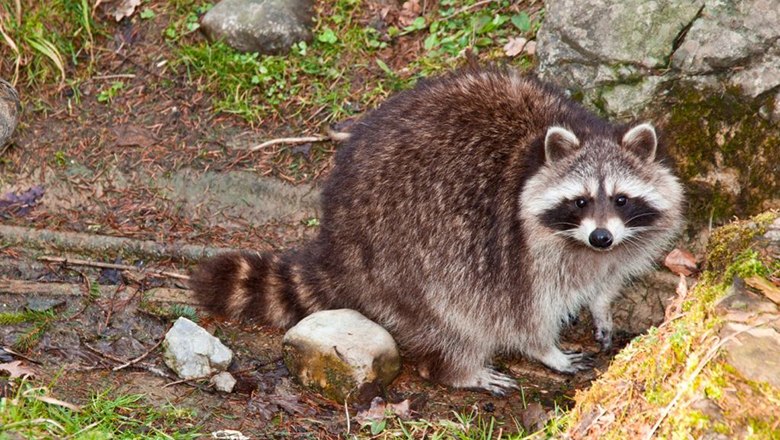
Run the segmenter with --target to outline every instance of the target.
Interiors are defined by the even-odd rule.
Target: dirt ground
[[[39,185],[45,192],[40,204],[27,212],[0,219],[0,225],[178,243],[265,250],[300,245],[317,231],[306,219],[316,217],[316,186],[327,174],[336,145],[325,143],[303,148],[274,147],[254,153],[247,148],[269,138],[321,132],[320,122],[309,113],[289,121],[276,116],[251,124],[238,117],[213,112],[212,97],[187,81],[186,73],[156,66],[172,56],[154,21],[112,26],[112,34],[103,40],[104,50],[97,52],[95,74],[74,90],[68,85],[44,87],[24,99],[28,106],[11,146],[4,151],[0,177],[0,193],[20,192]],[[185,274],[194,262],[169,258],[138,257],[117,251],[98,253],[48,246],[1,243],[0,248],[0,312],[30,309],[54,311],[42,330],[27,322],[0,328],[0,342],[5,347],[18,346],[21,339],[37,335],[21,354],[38,365],[40,379],[52,382],[55,398],[82,404],[95,392],[144,393],[151,404],[191,409],[192,417],[182,418],[182,428],[197,427],[204,432],[233,428],[253,437],[292,437],[335,438],[346,432],[347,418],[368,407],[367,401],[347,408],[292,384],[281,359],[281,331],[216,321],[201,313],[201,324],[221,338],[237,355],[231,370],[239,379],[237,391],[228,395],[218,394],[205,383],[178,381],[163,363],[156,345],[170,324],[172,302],[187,300],[183,284],[175,279],[37,261],[43,255],[143,265]],[[566,405],[576,389],[587,386],[630,335],[621,335],[611,353],[598,355],[595,370],[570,377],[554,374],[538,365],[518,360],[498,360],[500,368],[518,377],[524,390],[501,399],[481,392],[453,390],[426,382],[408,365],[387,391],[386,401],[411,400],[414,417],[428,420],[453,419],[453,413],[476,410],[483,416],[495,416],[506,433],[515,430],[526,403],[539,402],[547,409]],[[584,319],[565,337],[566,345],[597,352],[588,321]],[[259,201],[245,202],[260,191],[254,183],[237,185],[257,179],[281,208],[258,221]],[[125,90],[108,105],[95,100],[96,92],[118,77],[126,82]],[[229,194],[219,207],[204,202],[211,187]],[[152,350],[145,358],[117,371],[113,369]],[[156,297],[161,291],[176,293],[174,300]],[[97,282],[101,296],[91,295]],[[197,184],[202,190],[186,192]]]

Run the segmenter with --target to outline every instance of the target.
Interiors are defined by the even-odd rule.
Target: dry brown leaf
[[[666,257],[663,264],[671,271],[676,274],[681,274],[686,276],[690,276],[698,271],[698,269],[695,256],[688,251],[675,248]]]
[[[526,38],[520,37],[512,37],[503,47],[504,53],[509,57],[514,57],[518,55],[522,52],[528,41]]]
[[[402,27],[407,27],[411,25],[416,18],[420,16],[422,9],[420,5],[419,0],[409,0],[403,3],[398,19],[399,25]]]
[[[745,279],[745,283],[761,292],[768,298],[776,304],[780,305],[780,287],[775,286],[775,285],[765,278],[760,276],[752,276]]]
[[[0,364],[0,370],[5,371],[9,373],[11,379],[31,376],[35,376],[35,372],[33,368],[27,366],[21,361],[11,361],[13,362],[4,363]]]
[[[375,397],[371,402],[370,409],[360,412],[355,416],[355,420],[362,425],[367,425],[384,420],[389,415],[395,415],[402,419],[408,419],[410,416],[410,403],[408,399],[402,401],[394,404],[385,402],[381,397]]]
[[[132,16],[135,12],[136,8],[141,4],[141,0],[120,0],[112,11],[113,16],[117,22],[121,21],[123,18]]]
[[[115,144],[117,146],[139,146],[145,148],[149,147],[157,143],[157,140],[154,135],[144,128],[129,124],[116,127],[113,130],[117,137]]]
[[[530,41],[525,45],[524,49],[525,53],[530,56],[534,56],[536,51],[536,45],[537,45],[536,41]]]

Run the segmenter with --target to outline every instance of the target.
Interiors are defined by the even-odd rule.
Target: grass
[[[539,23],[532,20],[527,12],[513,12],[509,1],[492,2],[479,8],[475,1],[444,0],[424,16],[417,17],[412,24],[402,28],[391,26],[381,30],[371,26],[366,5],[360,0],[339,0],[335,2],[318,2],[313,42],[298,42],[288,55],[276,56],[238,53],[221,42],[190,41],[187,37],[197,29],[197,16],[209,8],[208,4],[194,3],[179,6],[189,11],[166,28],[165,35],[177,56],[173,64],[186,72],[188,81],[216,95],[215,110],[239,115],[251,122],[260,122],[277,113],[292,118],[308,110],[320,115],[323,121],[336,121],[374,106],[392,92],[410,87],[420,78],[459,64],[464,60],[466,51],[470,50],[484,59],[495,59],[504,56],[501,48],[510,36],[523,35],[530,37],[534,35]],[[394,52],[386,49],[406,47],[418,53],[410,60],[392,59]],[[518,62],[522,67],[531,67],[528,59],[521,58]]]
[[[155,439],[190,439],[200,437],[196,430],[181,430],[184,421],[193,419],[191,413],[172,407],[158,408],[146,401],[144,396],[135,394],[112,397],[109,391],[94,394],[82,405],[76,408],[70,408],[68,403],[48,399],[49,388],[35,385],[25,380],[18,385],[15,390],[0,399],[0,439],[27,438],[122,439],[150,438]]]
[[[5,46],[3,53],[12,55],[3,57],[0,70],[6,74],[10,73],[8,79],[15,83],[20,82],[28,86],[39,86],[49,83],[64,83],[79,67],[92,65],[93,59],[94,37],[100,30],[92,15],[91,3],[86,0],[56,0],[49,2],[26,2],[6,0],[0,0],[0,44]]]

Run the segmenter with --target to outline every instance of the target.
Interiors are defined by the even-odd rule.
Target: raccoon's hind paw
[[[460,388],[467,388],[485,390],[496,396],[504,396],[508,394],[513,390],[519,389],[517,382],[513,377],[496,371],[490,368],[486,367],[477,372],[471,377],[457,382],[451,385]]]
[[[556,348],[551,350],[544,356],[539,359],[543,364],[550,368],[561,373],[568,374],[574,374],[580,371],[592,369],[594,365],[594,359],[590,354],[581,352],[567,351],[562,351]]]

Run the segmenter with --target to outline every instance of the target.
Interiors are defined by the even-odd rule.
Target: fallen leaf
[[[249,440],[249,437],[245,436],[242,432],[235,430],[218,430],[220,431],[215,431],[211,433],[211,439],[228,440]]]
[[[768,298],[776,304],[780,305],[780,287],[776,286],[764,277],[754,275],[745,279],[745,283],[754,288],[760,291]]]
[[[394,404],[385,402],[381,397],[375,397],[371,402],[369,409],[360,412],[355,416],[355,420],[362,425],[371,425],[372,423],[379,422],[390,416],[396,416],[402,419],[409,419],[411,414],[409,398]]]
[[[688,290],[687,281],[684,274],[680,274],[680,278],[676,291],[677,294],[679,299],[683,299],[687,296]]]
[[[519,37],[512,37],[503,47],[504,53],[509,57],[515,57],[521,53],[528,42],[527,38]]]
[[[523,427],[529,432],[534,432],[543,428],[546,423],[551,417],[541,404],[534,402],[528,404],[527,408],[520,412],[520,420]]]
[[[681,274],[686,276],[690,276],[698,271],[698,269],[695,256],[688,251],[675,248],[666,257],[663,264],[671,271],[676,274]]]
[[[123,18],[132,16],[135,12],[136,8],[141,4],[141,0],[120,0],[113,10],[112,14],[117,22],[121,21]]]
[[[147,130],[141,127],[129,124],[116,127],[113,130],[117,137],[115,144],[117,146],[137,146],[145,148],[154,145],[158,140]]]
[[[534,56],[536,51],[536,47],[537,45],[536,41],[530,41],[525,45],[524,49],[525,53],[529,56]]]
[[[0,370],[5,371],[9,373],[11,379],[24,377],[31,376],[35,376],[35,370],[23,364],[23,362],[18,360],[12,362],[4,363],[0,364]]]
[[[407,27],[412,25],[416,18],[420,16],[422,9],[419,3],[419,0],[409,0],[403,3],[398,19],[399,25],[402,27]]]

